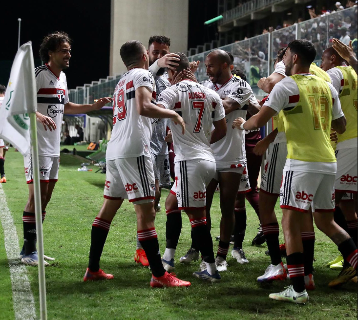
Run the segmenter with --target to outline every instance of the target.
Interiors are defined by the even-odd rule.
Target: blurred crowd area
[[[311,41],[314,45],[317,51],[315,62],[319,66],[323,51],[330,46],[333,38],[336,38],[347,44],[352,40],[354,49],[357,55],[357,5],[347,9],[341,10],[328,14],[321,15],[315,18],[287,26],[271,32],[265,32],[261,35],[248,39],[238,41],[220,48],[231,53],[234,57],[234,66],[242,71],[246,74],[248,83],[252,86],[255,94],[259,96],[264,94],[256,85],[260,78],[268,76],[273,70],[273,66],[274,60],[279,49],[285,47],[292,41],[296,39],[305,39]],[[191,61],[201,61],[196,75],[199,81],[206,80],[205,59],[209,51],[189,57]]]

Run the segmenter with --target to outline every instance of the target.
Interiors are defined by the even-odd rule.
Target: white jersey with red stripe
[[[246,118],[248,103],[250,99],[255,99],[253,92],[249,84],[245,81],[234,76],[232,76],[229,81],[222,85],[216,84],[210,81],[205,81],[203,85],[217,92],[221,99],[229,98],[240,104],[241,108],[226,115],[227,130],[226,137],[211,145],[213,150],[218,169],[223,169],[233,167],[246,161],[245,142],[245,131],[232,128],[233,121],[239,117]]]
[[[215,162],[213,152],[210,146],[210,140],[213,123],[222,119],[225,117],[222,101],[216,92],[190,80],[184,80],[179,83],[168,88],[159,95],[157,102],[166,108],[174,110],[184,118],[186,128],[183,136],[181,126],[170,123],[170,127],[173,135],[173,140],[176,155],[175,162],[186,160],[202,159]]]
[[[54,157],[60,155],[60,136],[64,111],[64,105],[69,102],[67,86],[66,76],[62,71],[58,77],[53,73],[48,65],[43,65],[35,69],[35,73],[37,92],[37,111],[44,115],[52,118],[56,125],[56,129],[52,130],[46,130],[42,124],[38,123],[37,126],[38,147],[39,155],[42,156],[47,156]]]
[[[137,108],[135,97],[135,91],[141,87],[145,87],[149,89],[154,100],[156,95],[155,84],[152,74],[147,70],[140,68],[134,68],[123,74],[115,89],[113,97],[113,126],[111,138],[107,146],[106,159],[111,160],[122,158],[140,157],[141,155],[150,156],[150,141],[152,133],[152,119],[139,115]]]

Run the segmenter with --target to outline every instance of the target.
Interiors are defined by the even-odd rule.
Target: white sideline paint
[[[19,257],[20,250],[19,248],[17,232],[15,227],[11,213],[7,206],[6,197],[1,183],[0,186],[0,218],[4,232],[4,236],[5,248],[9,264],[13,296],[13,306],[16,320],[31,320],[36,318],[34,299],[31,289],[29,280],[27,276],[27,271],[24,265],[21,264]]]

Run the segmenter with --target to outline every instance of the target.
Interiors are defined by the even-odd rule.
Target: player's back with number
[[[120,158],[137,157],[145,154],[149,156],[150,148],[150,139],[152,132],[152,127],[150,118],[139,115],[137,108],[135,96],[135,91],[140,87],[147,87],[151,92],[155,99],[155,82],[150,72],[144,69],[136,68],[130,70],[124,74],[116,86],[113,97],[113,128],[111,138],[108,145],[106,158],[109,160]]]
[[[214,161],[213,153],[210,146],[210,142],[213,123],[222,119],[226,116],[223,108],[222,101],[217,93],[210,89],[189,80],[184,80],[162,92],[158,99],[158,103],[163,105],[167,108],[172,109],[181,115],[185,121],[186,127],[185,134],[183,135],[180,127],[173,124],[170,125],[173,135],[173,140],[175,147],[176,157],[176,161],[195,159],[209,159]]]

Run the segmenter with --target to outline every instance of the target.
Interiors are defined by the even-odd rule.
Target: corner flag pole
[[[21,18],[18,18],[19,25],[18,32],[18,49],[20,46],[20,40],[21,26]]]
[[[39,155],[38,152],[37,125],[36,111],[29,114],[30,118],[30,130],[32,150],[33,177],[34,187],[35,213],[36,226],[37,234],[38,258],[38,269],[39,289],[40,311],[40,320],[47,320],[46,292],[45,272],[44,261],[44,248],[43,239],[42,216],[41,194],[40,181]],[[31,70],[35,70],[34,63],[33,59],[31,59]]]

